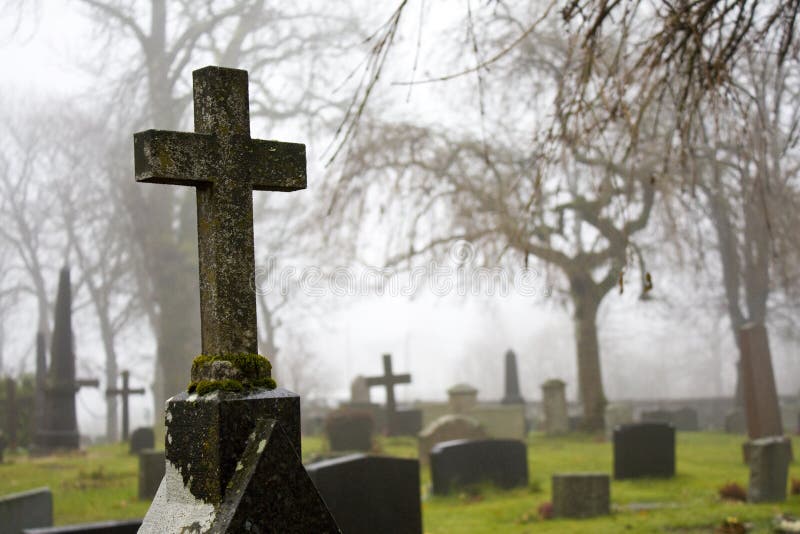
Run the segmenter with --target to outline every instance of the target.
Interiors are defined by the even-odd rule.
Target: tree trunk
[[[590,291],[581,289],[573,284],[572,293],[574,308],[574,317],[579,393],[583,407],[583,423],[584,430],[593,432],[604,430],[604,414],[606,403],[603,387],[597,331],[596,318],[600,300]]]

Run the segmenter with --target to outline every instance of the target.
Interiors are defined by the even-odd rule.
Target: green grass
[[[589,471],[610,472],[612,467],[611,445],[588,436],[548,437],[533,434],[529,441],[528,455],[531,487],[505,491],[482,487],[448,497],[431,497],[428,469],[421,472],[425,534],[471,533],[476,534],[507,534],[583,532],[599,533],[710,532],[728,516],[753,524],[753,532],[769,532],[770,518],[782,512],[800,514],[800,496],[791,496],[786,503],[756,505],[725,502],[716,497],[718,488],[730,480],[747,486],[748,470],[741,460],[742,437],[707,433],[679,433],[677,447],[677,477],[667,480],[612,481],[612,501],[615,511],[611,516],[583,521],[539,520],[537,512],[538,505],[550,500],[550,478],[553,473]],[[47,485],[54,492],[56,525],[100,520],[142,517],[150,503],[136,500],[137,463],[122,444],[92,448],[81,454],[33,459],[20,455],[11,455],[8,464],[0,464],[0,495]],[[416,457],[416,440],[409,438],[378,438],[375,448],[385,454],[406,457]],[[305,438],[303,445],[305,460],[326,449],[322,438]],[[656,509],[635,512],[629,505],[652,504]],[[800,466],[797,462],[790,468],[790,475],[800,479]],[[800,440],[795,439],[794,450],[800,455]]]

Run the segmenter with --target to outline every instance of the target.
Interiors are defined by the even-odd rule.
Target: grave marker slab
[[[544,426],[545,433],[549,435],[557,435],[567,433],[569,429],[569,421],[566,398],[565,388],[565,384],[562,380],[556,379],[552,379],[542,384],[544,417],[545,416]]]
[[[165,475],[165,470],[166,462],[165,451],[150,449],[146,449],[139,452],[138,496],[139,500],[152,500],[155,496],[160,485]]]
[[[53,526],[53,502],[52,493],[49,488],[39,488],[28,491],[0,496],[0,525],[4,532],[16,534],[27,528],[46,527]]]
[[[520,392],[516,354],[512,350],[508,350],[505,355],[505,392],[501,404],[525,404]]]
[[[348,534],[422,534],[422,527],[419,470],[419,462],[412,459],[356,454],[307,465],[308,473],[342,531]]]
[[[418,436],[418,455],[421,465],[430,465],[430,451],[437,443],[456,440],[465,440],[484,439],[488,437],[484,428],[477,420],[471,417],[457,414],[443,416],[433,422],[420,432]]]
[[[604,473],[574,473],[572,474],[553,474],[552,479],[552,492],[553,516],[559,518],[587,518],[610,514],[610,476]]]
[[[150,427],[141,427],[134,430],[130,437],[129,454],[137,454],[146,449],[153,449],[155,446],[155,437],[154,430]]]
[[[750,442],[749,462],[750,476],[747,497],[749,502],[781,502],[786,500],[788,473],[789,464],[791,460],[791,441],[781,436],[775,437],[761,438]]]
[[[457,440],[439,443],[432,448],[430,456],[433,493],[437,495],[443,495],[461,487],[488,482],[505,489],[528,485],[527,449],[524,442],[515,440],[489,440]]]
[[[675,473],[675,428],[667,423],[634,423],[636,424],[621,425],[614,430],[613,441],[614,479],[630,479],[648,477],[672,477]]]

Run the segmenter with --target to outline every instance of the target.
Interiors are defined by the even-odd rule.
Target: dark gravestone
[[[433,493],[437,495],[443,495],[461,487],[488,482],[505,489],[528,485],[527,449],[524,442],[516,440],[490,440],[457,440],[438,443],[432,448],[430,456]]]
[[[505,355],[505,392],[501,404],[524,404],[524,400],[521,395],[519,385],[519,380],[516,355],[512,350],[508,350]]]
[[[123,521],[110,521],[80,524],[60,526],[59,527],[24,529],[21,534],[136,534],[142,524],[142,520],[125,520]]]
[[[420,431],[422,427],[422,411],[414,409],[403,409],[387,414],[388,420],[388,426],[390,430],[389,435],[400,436],[416,436]]]
[[[307,465],[308,473],[342,531],[348,534],[420,534],[422,529],[419,469],[419,462],[411,459],[357,454]]]
[[[748,434],[750,439],[783,435],[783,430],[766,328],[758,324],[750,323],[741,327],[739,331],[739,345],[741,356],[741,363],[742,385]]]
[[[140,388],[130,389],[129,384],[130,373],[126,370],[121,371],[122,381],[122,389],[110,388],[106,390],[106,396],[118,395],[122,396],[122,440],[127,442],[129,435],[129,396],[133,394],[144,394],[146,389]]]
[[[599,473],[576,473],[574,474],[553,474],[552,479],[552,500],[554,517],[563,518],[587,518],[610,514],[610,478],[607,474]]]
[[[250,138],[247,71],[214,67],[207,67],[193,72],[195,134],[152,130],[134,134],[136,181],[196,187],[197,204],[202,356],[194,361],[191,372],[193,392],[174,395],[166,407],[166,474],[140,529],[140,534],[161,534],[165,532],[210,532],[331,533],[340,532],[300,461],[300,396],[275,386],[271,378],[269,361],[257,354],[257,335],[252,195],[253,190],[290,191],[306,188],[305,146]],[[224,391],[227,386],[239,391]]]
[[[71,317],[71,290],[69,269],[65,267],[61,269],[55,308],[55,316],[51,347],[51,363],[46,394],[46,426],[38,435],[38,446],[45,451],[57,449],[77,449],[80,445],[76,414],[75,395],[82,386],[98,387],[98,380],[76,380],[74,348]]]
[[[155,441],[154,430],[150,427],[140,427],[133,431],[130,438],[129,454],[139,454],[142,450],[149,449],[153,449],[155,446]]]
[[[369,377],[365,378],[366,385],[370,388],[377,386],[384,386],[386,389],[386,416],[387,426],[386,430],[388,435],[402,435],[399,431],[400,429],[393,427],[393,416],[397,411],[395,396],[394,391],[394,386],[398,384],[405,384],[411,382],[411,374],[393,375],[391,356],[390,354],[384,354],[383,359],[384,375],[377,377]],[[418,429],[410,435],[415,435]],[[394,421],[400,422],[395,419]]]
[[[374,418],[369,411],[355,409],[344,408],[328,413],[325,426],[330,451],[367,451],[372,449],[372,437],[374,429]]]
[[[614,479],[629,479],[647,477],[672,477],[675,473],[675,428],[667,423],[636,423],[632,424],[621,425],[614,430],[613,437]]]
[[[48,527],[53,525],[53,501],[52,494],[49,488],[41,488],[23,492],[0,496],[0,533],[17,534],[27,528]]]
[[[747,497],[749,502],[781,502],[786,500],[786,494],[789,464],[791,460],[791,441],[783,437],[769,437],[750,441],[751,449],[749,455],[750,478]]]
[[[165,451],[150,449],[144,449],[139,454],[138,498],[142,500],[152,500],[156,494],[160,484],[165,474],[166,462]]]

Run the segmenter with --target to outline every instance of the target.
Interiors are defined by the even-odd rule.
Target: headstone
[[[636,423],[619,426],[614,430],[613,439],[614,479],[631,479],[647,477],[672,477],[675,473],[675,428],[667,423]]]
[[[166,407],[166,474],[138,533],[161,534],[168,532],[299,532],[332,533],[341,532],[301,463],[299,395],[275,386],[269,362],[257,353],[256,297],[252,287],[255,274],[252,204],[252,190],[292,191],[306,187],[305,149],[303,145],[250,139],[247,71],[210,66],[193,72],[195,134],[151,130],[134,135],[136,181],[196,186],[200,277],[202,356],[195,359],[191,372],[191,391],[172,396]]]
[[[519,385],[519,380],[516,355],[512,350],[508,350],[505,355],[505,392],[501,404],[524,404],[524,400],[521,395]]]
[[[37,446],[44,451],[59,449],[77,449],[80,445],[76,414],[75,397],[79,389],[84,386],[98,387],[99,383],[96,379],[84,380],[76,380],[74,345],[72,331],[70,270],[65,266],[60,272],[58,291],[55,306],[55,316],[51,347],[51,365],[49,371],[48,386],[46,390],[46,427],[37,434]]]
[[[136,534],[141,526],[142,520],[107,521],[70,525],[56,527],[27,529],[23,530],[21,534]]]
[[[447,441],[484,439],[488,437],[484,428],[476,419],[464,415],[452,414],[441,417],[427,426],[418,434],[418,455],[421,465],[428,465],[430,461],[430,451],[436,444]]]
[[[351,403],[361,404],[362,403],[367,404],[371,403],[369,386],[365,377],[361,375],[357,375],[351,383]]]
[[[138,498],[141,500],[152,500],[156,494],[159,486],[165,474],[166,459],[164,450],[146,449],[139,452]]]
[[[399,418],[395,416],[397,409],[394,391],[394,386],[398,384],[406,384],[411,382],[411,374],[393,375],[391,356],[390,354],[384,354],[383,359],[384,375],[377,377],[368,377],[365,379],[368,387],[383,386],[386,388],[386,409],[387,435],[404,435],[403,428],[394,425],[398,425]],[[421,413],[419,417],[420,425],[411,434],[415,434],[421,426]]]
[[[547,435],[557,435],[566,433],[569,429],[569,424],[565,388],[565,383],[558,379],[552,379],[542,384],[544,419],[544,430]]]
[[[634,422],[633,407],[628,403],[610,403],[606,406],[605,413],[605,421],[606,437],[611,438],[614,429],[618,426],[625,424],[629,424]]]
[[[374,430],[374,419],[369,411],[345,408],[333,411],[328,414],[325,425],[325,431],[331,451],[368,451],[372,449],[372,438]]]
[[[748,434],[750,439],[783,435],[783,430],[766,329],[762,324],[748,323],[739,329],[739,345],[741,356],[741,363],[742,385]]]
[[[552,494],[553,516],[557,518],[588,518],[610,514],[610,476],[603,473],[575,473],[573,474],[553,474],[552,479]]]
[[[453,386],[447,390],[448,397],[451,411],[456,414],[461,414],[470,412],[477,404],[477,400],[478,390],[469,384],[460,383]]]
[[[348,534],[422,534],[419,464],[416,460],[392,457],[356,454],[312,464],[307,466],[308,473],[342,531]]]
[[[387,414],[387,421],[388,425],[387,432],[389,436],[416,436],[422,428],[422,414],[421,410],[413,409],[401,409]]]
[[[47,488],[39,488],[28,491],[0,496],[0,529],[3,533],[16,534],[27,528],[46,527],[53,526],[53,500],[51,490]]]
[[[432,448],[430,457],[433,494],[444,495],[456,489],[475,484],[490,483],[504,489],[528,485],[527,449],[524,442],[515,440],[489,440],[457,440],[439,443]]]
[[[122,397],[122,440],[127,442],[129,435],[129,396],[133,394],[145,394],[145,388],[138,388],[130,389],[129,384],[130,373],[126,370],[121,371],[122,381],[122,389],[110,388],[106,390],[106,396],[119,395]]]
[[[791,441],[782,437],[769,437],[750,441],[752,447],[749,460],[750,476],[747,498],[749,502],[781,502],[786,500],[788,472],[789,464],[791,460]]]
[[[142,451],[148,449],[153,449],[155,446],[155,439],[154,430],[150,427],[140,427],[133,431],[130,437],[129,454],[138,454]]]

